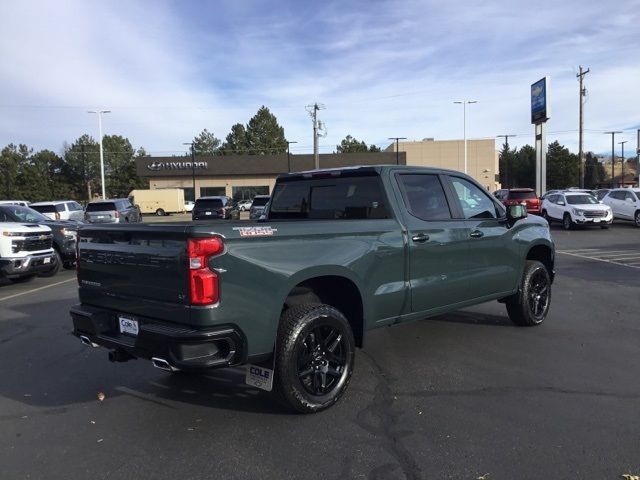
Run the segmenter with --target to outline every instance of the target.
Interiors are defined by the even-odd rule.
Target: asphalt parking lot
[[[640,229],[617,221],[610,230],[592,229],[565,232],[555,225],[552,230],[557,246],[556,274],[550,315],[541,327],[519,328],[510,324],[503,306],[494,302],[430,320],[378,330],[368,336],[365,348],[357,353],[356,368],[349,391],[337,406],[320,414],[303,416],[286,412],[264,392],[245,386],[241,369],[218,370],[203,376],[167,374],[140,360],[121,364],[108,363],[106,350],[87,348],[70,335],[69,307],[77,301],[74,271],[24,284],[0,284],[0,479],[95,479],[147,478],[160,479],[346,478],[395,479],[614,479],[626,474],[640,475]]]

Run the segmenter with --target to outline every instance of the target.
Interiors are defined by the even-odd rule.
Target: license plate
[[[47,257],[43,259],[43,264],[47,264],[51,263],[51,258],[49,257]]]
[[[252,386],[268,391],[272,390],[274,370],[250,364],[246,368],[246,372],[245,383]]]
[[[592,220],[596,223],[600,223],[601,219],[599,218],[595,218]]]
[[[210,215],[213,213],[208,211],[204,213],[206,214],[204,215]]]
[[[124,316],[118,316],[119,325],[119,329],[121,333],[130,334],[128,335],[138,336],[139,330],[138,321]]]

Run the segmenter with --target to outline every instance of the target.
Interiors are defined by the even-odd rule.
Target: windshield
[[[89,212],[112,211],[116,210],[115,204],[111,202],[103,202],[99,203],[89,203],[86,208],[86,211]]]
[[[33,209],[39,211],[37,212],[46,213],[54,213],[59,212],[64,210],[64,208],[59,208],[59,206],[53,205],[37,205],[30,207]]]
[[[0,206],[0,221],[17,222],[40,222],[49,221],[50,219],[33,209],[26,207],[15,205],[9,206]]]
[[[255,207],[265,206],[268,202],[270,198],[271,197],[257,197],[256,199],[255,197],[252,203],[252,206]]]
[[[584,195],[566,195],[566,199],[568,204],[573,205],[580,205],[597,204],[600,202],[596,198],[591,195],[586,194]]]
[[[524,191],[526,192],[520,191],[513,191],[509,192],[508,197],[510,199],[520,200],[525,199],[534,199],[537,197],[536,196],[535,192],[531,191]]]
[[[195,209],[219,209],[223,207],[222,199],[198,199],[195,204]]]

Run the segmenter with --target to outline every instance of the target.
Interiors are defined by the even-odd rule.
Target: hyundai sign
[[[544,77],[531,85],[531,123],[536,124],[542,123],[547,121],[549,117],[548,94],[548,88],[549,86],[548,77]]]

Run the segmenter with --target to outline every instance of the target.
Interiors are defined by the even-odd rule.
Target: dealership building
[[[139,176],[148,180],[150,189],[181,188],[185,190],[185,199],[194,200],[193,179],[195,175],[196,198],[203,196],[226,195],[238,200],[252,198],[256,195],[271,194],[277,175],[291,171],[305,171],[314,169],[314,155],[278,155],[196,156],[193,169],[190,157],[144,157],[136,159],[136,168]],[[464,171],[464,142],[460,140],[437,141],[426,139],[422,141],[399,142],[397,153],[395,142],[382,152],[339,154],[321,154],[319,158],[320,168],[351,167],[361,165],[375,165],[396,164],[414,166],[429,166]],[[495,148],[495,140],[467,140],[467,172],[489,191],[498,189],[498,153]]]

